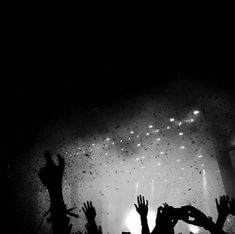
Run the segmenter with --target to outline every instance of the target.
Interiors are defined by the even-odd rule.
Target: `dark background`
[[[94,21],[88,25],[81,22],[75,25],[54,19],[49,22],[41,22],[42,17],[31,22],[30,18],[22,16],[21,20],[14,19],[11,27],[7,27],[4,61],[2,64],[4,68],[4,73],[1,82],[1,116],[3,143],[3,155],[1,159],[1,172],[2,184],[8,188],[8,175],[9,165],[12,165],[20,154],[30,147],[40,130],[57,116],[65,118],[69,115],[71,109],[77,108],[85,112],[91,108],[98,107],[107,108],[119,102],[134,96],[155,92],[156,86],[160,96],[162,90],[166,88],[171,82],[184,79],[190,81],[196,80],[206,86],[211,86],[226,92],[230,100],[234,105],[234,88],[233,84],[234,72],[234,59],[231,32],[222,26],[222,31],[218,31],[218,25],[208,24],[202,28],[194,25],[173,25],[172,21],[168,26],[162,26],[159,30],[159,24],[148,26],[146,24],[128,25],[114,29],[113,25],[100,25]],[[10,217],[15,208],[11,206],[11,200],[15,200],[10,187],[7,193],[1,193],[1,199],[10,201],[6,211],[11,213],[6,217]],[[8,225],[13,225],[14,219]]]

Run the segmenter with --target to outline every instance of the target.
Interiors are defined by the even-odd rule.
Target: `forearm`
[[[141,217],[142,232],[142,234],[150,234],[149,228],[147,220],[147,217]]]
[[[220,229],[214,222],[211,222],[207,224],[204,228],[209,231],[210,231],[211,234],[225,234],[227,233],[223,231],[221,227]]]
[[[226,220],[227,215],[220,215],[219,213],[216,223],[217,228],[222,229],[223,229],[224,224]]]
[[[50,198],[51,204],[51,208],[50,206],[52,224],[53,234],[57,234],[64,233],[68,234],[69,232],[69,220],[66,216],[66,206],[64,203],[63,198],[62,189],[58,189],[58,190],[49,191]]]

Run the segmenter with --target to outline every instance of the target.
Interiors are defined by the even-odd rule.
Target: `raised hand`
[[[229,202],[229,213],[235,216],[235,200],[233,197]]]
[[[137,204],[138,205],[134,204],[137,212],[138,212],[141,217],[147,217],[148,211],[148,201],[147,199],[145,204],[145,200],[144,196],[139,195],[137,198]]]
[[[228,215],[230,211],[229,206],[229,196],[228,196],[222,195],[224,196],[220,196],[220,198],[219,202],[217,198],[215,199],[216,203],[217,210],[219,215],[227,216]]]
[[[212,222],[211,218],[210,218],[202,212],[196,208],[192,206],[188,205],[189,206],[184,206],[180,208],[188,215],[183,215],[185,216],[181,219],[187,223],[202,227],[206,228],[207,229],[208,225],[209,227],[211,222]]]
[[[62,180],[64,169],[64,164],[65,166],[64,159],[60,156],[62,155],[57,154],[57,158],[59,163],[58,166],[55,164],[51,157],[50,151],[46,151],[44,155],[44,156],[46,160],[46,165],[42,168],[40,169],[39,173],[39,177],[42,183],[46,186],[48,190],[52,190],[56,188],[57,189],[61,189],[62,184]]]
[[[88,223],[90,223],[94,221],[96,216],[96,211],[93,205],[92,206],[92,202],[87,201],[86,204],[85,202],[82,208],[83,212],[84,212],[87,219]]]

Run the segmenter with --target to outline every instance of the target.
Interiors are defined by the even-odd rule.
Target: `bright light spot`
[[[146,132],[146,135],[149,136],[149,134],[150,133]]]
[[[174,118],[170,118],[170,120],[172,123],[175,119]]]
[[[160,152],[160,154],[164,154],[164,152]]]
[[[160,164],[162,163],[157,163],[158,166],[162,165]]]
[[[144,159],[146,157],[144,156],[140,158]]]
[[[178,124],[180,127],[182,124],[181,120]]]
[[[108,154],[109,153],[105,153],[106,157]]]
[[[190,122],[194,122],[194,119],[190,119]]]
[[[139,187],[139,183],[136,183],[136,188],[138,188]]]
[[[128,139],[131,140],[130,136]]]
[[[137,144],[137,147],[140,147],[141,145],[142,144]]]
[[[95,146],[94,142],[92,145],[93,146]]]
[[[124,151],[123,147],[121,150],[122,151]]]
[[[136,160],[139,160],[141,158],[137,157]]]
[[[153,128],[153,125],[149,125],[149,128]]]
[[[203,167],[206,165],[202,164],[200,165]]]
[[[204,156],[200,155],[197,157],[200,158]]]
[[[141,224],[139,214],[135,211],[137,210],[131,209],[133,210],[130,210],[126,217],[125,224],[129,231],[133,234],[140,234],[141,232]],[[155,223],[156,213],[154,211],[150,210],[149,210],[148,215],[147,217],[150,231],[151,233],[153,229],[155,225]]]
[[[111,139],[109,138],[105,139],[108,141]]]
[[[189,230],[195,234],[199,233],[200,229],[198,226],[193,225],[189,224]]]
[[[112,142],[112,146],[113,145],[116,143]]]
[[[120,140],[121,143],[123,140]]]
[[[195,115],[199,114],[199,112],[200,111],[196,110],[192,113]]]
[[[182,160],[178,159],[177,158],[177,162],[180,162]]]
[[[157,141],[160,141],[160,138],[157,138]]]
[[[186,147],[184,146],[182,146],[179,148],[183,149]]]
[[[130,134],[134,134],[134,131],[130,131]]]
[[[143,169],[146,167],[142,166]]]
[[[183,135],[183,132],[180,132],[179,134],[180,136]]]
[[[170,126],[167,126],[167,129],[170,129]]]
[[[137,138],[139,138],[139,135],[137,135]]]
[[[167,182],[167,179],[163,180],[166,182]]]
[[[179,179],[183,179],[183,177],[179,177]]]

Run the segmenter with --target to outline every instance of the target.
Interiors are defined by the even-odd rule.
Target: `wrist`
[[[139,217],[141,218],[141,223],[146,223],[147,221],[147,216],[143,216]]]

